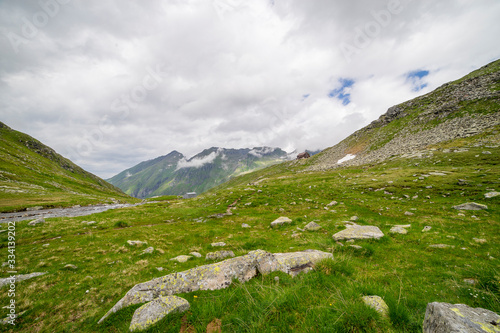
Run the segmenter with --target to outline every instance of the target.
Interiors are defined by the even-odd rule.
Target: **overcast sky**
[[[31,135],[87,170],[103,178],[108,178],[138,163],[176,150],[189,157],[209,147],[242,148],[260,146],[279,147],[288,151],[330,147],[385,113],[388,107],[426,93],[500,57],[500,0],[490,0],[195,0],[133,1],[115,0],[0,0],[0,120],[12,128]]]

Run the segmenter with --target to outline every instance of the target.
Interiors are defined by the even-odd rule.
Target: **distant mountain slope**
[[[299,163],[308,166],[308,170],[323,170],[337,167],[341,165],[358,165],[380,161],[395,155],[411,154],[439,143],[479,134],[488,129],[500,124],[500,59],[473,72],[461,79],[444,85],[425,95],[389,108],[386,113],[366,127],[357,131],[338,144],[309,159]]]
[[[179,195],[189,192],[201,193],[228,180],[232,177],[248,172],[260,169],[284,161],[287,156],[286,152],[278,148],[260,147],[249,149],[229,149],[213,147],[202,152],[187,160],[181,153],[174,151],[169,154],[149,161],[143,162],[112,177],[108,181],[121,189],[129,195],[140,198],[144,198],[159,195]]]
[[[58,154],[54,150],[28,135],[14,130],[0,122],[0,211],[20,210],[32,206],[39,206],[50,207],[83,204],[111,203],[121,200],[128,200],[132,199],[117,188],[98,177],[84,170],[67,159]]]

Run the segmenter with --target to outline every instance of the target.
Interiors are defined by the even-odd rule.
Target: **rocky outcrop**
[[[312,269],[313,265],[318,261],[329,258],[333,259],[333,254],[314,250],[290,253],[279,253],[273,254],[262,250],[250,251],[246,256],[243,256],[229,259],[213,264],[196,267],[182,272],[174,273],[142,283],[136,285],[99,320],[99,324],[111,314],[127,306],[153,301],[161,296],[167,296],[201,290],[216,290],[228,287],[234,279],[244,283],[258,274],[265,275],[275,271],[280,271],[294,276],[301,272],[306,272]]]
[[[456,333],[460,332],[467,333],[489,333],[500,332],[500,316],[492,311],[480,308],[472,308],[463,304],[454,304],[433,302],[427,305],[423,327],[423,333]]]

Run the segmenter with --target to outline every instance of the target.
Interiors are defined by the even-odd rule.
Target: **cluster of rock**
[[[136,285],[99,320],[100,324],[111,314],[127,306],[149,302],[136,310],[130,329],[133,330],[146,328],[160,320],[169,311],[174,311],[180,307],[186,308],[185,303],[172,298],[161,298],[181,293],[186,293],[199,290],[214,290],[226,288],[236,279],[241,282],[249,281],[259,273],[265,275],[275,271],[280,271],[295,276],[301,272],[307,272],[313,269],[314,264],[323,259],[333,259],[333,254],[314,250],[308,250],[300,252],[284,253],[270,253],[262,250],[250,251],[247,255],[197,267],[181,272],[171,274],[142,283]],[[170,304],[177,304],[171,308]]]

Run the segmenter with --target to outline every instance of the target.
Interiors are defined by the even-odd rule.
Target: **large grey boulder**
[[[500,332],[499,324],[500,322],[500,316],[492,311],[480,308],[472,308],[463,304],[454,304],[434,302],[427,305],[423,326],[423,333],[473,333]]]
[[[346,225],[346,229],[339,232],[333,235],[333,239],[337,241],[342,240],[370,239],[378,239],[384,236],[382,232],[378,227],[374,226],[363,226],[352,223]]]
[[[470,203],[465,203],[460,205],[454,206],[453,207],[454,209],[461,210],[485,210],[489,208],[485,205],[472,202]]]
[[[186,293],[199,290],[216,290],[228,287],[235,278],[241,282],[245,282],[256,276],[258,272],[263,275],[276,271],[281,271],[294,276],[301,272],[306,272],[312,269],[313,265],[321,260],[334,257],[329,253],[313,250],[290,253],[281,253],[273,254],[262,250],[250,251],[247,255],[225,260],[217,263],[196,267],[182,272],[174,273],[145,282],[136,285],[103,316],[99,321],[99,324],[110,315],[128,306],[152,301],[161,296],[168,296],[181,293]]]
[[[134,313],[129,329],[132,332],[145,329],[155,324],[170,313],[187,311],[190,307],[188,301],[182,298],[175,296],[161,296],[150,302],[145,304],[137,309]]]

